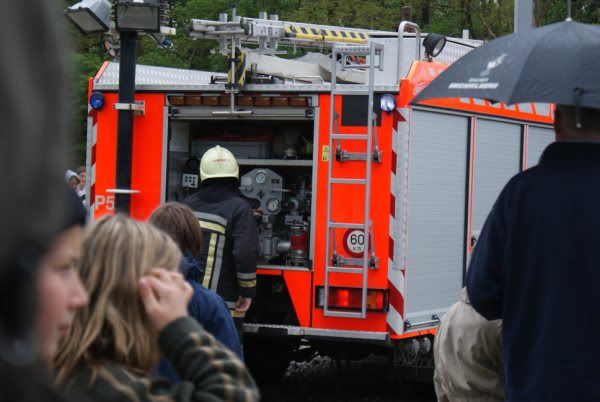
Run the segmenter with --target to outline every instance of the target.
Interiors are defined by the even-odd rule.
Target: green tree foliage
[[[258,16],[259,11],[265,11],[271,14],[278,14],[281,20],[351,27],[359,27],[380,30],[395,31],[400,21],[401,6],[410,6],[412,10],[412,20],[418,23],[424,32],[433,32],[461,38],[463,29],[469,29],[471,38],[488,40],[509,33],[513,30],[513,0],[362,0],[358,1],[344,0],[238,0],[237,13],[244,16]],[[138,48],[138,63],[142,64],[186,68],[213,71],[226,71],[225,58],[213,52],[217,46],[216,42],[203,40],[193,41],[186,36],[186,29],[191,18],[218,19],[219,13],[229,11],[231,0],[172,0],[172,16],[177,35],[172,40],[174,45],[172,49],[165,49],[149,38],[141,39]],[[73,50],[74,97],[73,102],[73,127],[78,139],[75,151],[77,159],[83,163],[85,151],[88,78],[94,76],[103,62],[111,59],[100,50],[101,35],[86,38],[70,26],[69,33]],[[567,17],[566,0],[534,0],[534,24],[538,26],[563,20]],[[597,0],[572,0],[572,16],[575,21],[600,24],[600,8]],[[77,0],[62,0],[65,6],[72,4]]]

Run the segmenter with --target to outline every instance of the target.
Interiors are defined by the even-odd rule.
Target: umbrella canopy
[[[479,98],[509,104],[532,102],[565,104],[600,109],[600,27],[570,21],[566,21],[530,30],[526,32],[507,35],[491,41],[473,50],[450,66],[426,87],[413,99],[412,103],[432,98]]]

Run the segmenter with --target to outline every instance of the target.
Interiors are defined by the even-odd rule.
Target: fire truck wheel
[[[258,385],[266,385],[276,382],[282,378],[286,371],[290,363],[294,346],[285,341],[281,341],[273,339],[260,339],[256,337],[246,336],[244,340],[244,353],[245,363]]]

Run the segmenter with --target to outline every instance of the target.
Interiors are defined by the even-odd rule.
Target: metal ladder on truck
[[[363,45],[352,45],[335,43],[332,49],[331,89],[330,106],[330,121],[328,177],[326,240],[326,260],[324,276],[324,317],[366,318],[367,308],[367,285],[369,269],[376,267],[377,261],[374,250],[370,212],[372,162],[380,162],[381,154],[377,145],[377,140],[375,136],[375,148],[373,139],[377,122],[377,116],[373,110],[375,79],[375,68],[383,69],[383,45],[373,42]],[[342,134],[338,128],[339,116],[335,111],[335,99],[336,95],[368,96],[367,133]],[[348,275],[360,275],[362,280],[361,307],[360,311],[346,311],[329,308],[330,276],[333,272]],[[363,186],[365,191],[364,202],[364,219],[360,222],[335,222],[332,215],[332,195],[335,186],[356,185]],[[363,230],[364,240],[362,258],[347,258],[340,255],[337,248],[336,229]],[[337,82],[338,56],[341,62],[341,69],[352,68],[368,69],[368,82],[365,86],[369,89],[361,90],[354,88],[345,91]],[[353,161],[365,161],[364,177],[347,178],[333,177],[333,164]],[[360,141],[366,144],[366,153],[348,152],[341,147],[341,140],[350,141]],[[368,57],[367,64],[347,65],[350,56]],[[359,84],[350,84],[353,88]]]

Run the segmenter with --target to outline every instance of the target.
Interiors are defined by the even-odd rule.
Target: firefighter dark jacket
[[[238,296],[252,298],[256,295],[256,272],[258,237],[256,223],[253,211],[249,203],[242,198],[236,182],[228,181],[221,183],[217,182],[210,184],[204,183],[198,191],[184,201],[195,213],[200,223],[203,233],[203,243],[202,252],[198,259],[199,267],[204,272],[198,272],[197,277],[192,274],[187,275],[208,288],[216,292],[226,300],[228,307],[233,308]]]
[[[488,319],[503,319],[503,352],[505,372],[505,397],[511,401],[600,401],[600,383],[597,378],[600,359],[600,304],[598,300],[600,275],[600,144],[591,142],[556,142],[546,148],[539,164],[513,177],[503,190],[488,217],[474,251],[467,274],[467,289],[473,308]]]

